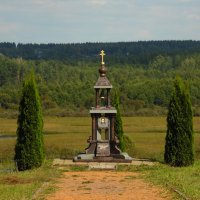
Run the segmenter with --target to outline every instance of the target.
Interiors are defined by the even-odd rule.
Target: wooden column
[[[96,107],[99,107],[99,89],[96,89]]]
[[[115,130],[114,126],[115,122],[115,118],[114,115],[111,115],[111,119],[110,122],[111,120],[110,127],[110,140],[114,141],[115,139]]]
[[[96,140],[96,119],[94,114],[91,114],[92,120],[92,140]]]
[[[107,89],[107,106],[110,107],[111,106],[110,103],[110,89]]]

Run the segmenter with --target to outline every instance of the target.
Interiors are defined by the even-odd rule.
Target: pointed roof
[[[112,86],[107,77],[106,76],[107,68],[106,70],[105,64],[103,58],[105,55],[104,51],[102,50],[100,55],[102,58],[101,67],[99,69],[99,73],[100,75],[94,87],[95,88],[112,88]]]
[[[95,88],[112,88],[112,86],[107,77],[106,76],[102,77],[100,76],[97,81],[94,87]]]

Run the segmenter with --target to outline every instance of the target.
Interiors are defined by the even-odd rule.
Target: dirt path
[[[85,172],[65,172],[62,178],[59,179],[57,184],[58,188],[56,192],[47,197],[46,200],[170,200],[170,194],[163,189],[155,187],[150,184],[139,178],[139,174],[134,172],[98,171],[89,171]]]

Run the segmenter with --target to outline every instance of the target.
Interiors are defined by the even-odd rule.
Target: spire
[[[106,69],[104,60],[104,56],[106,55],[104,51],[102,50],[99,55],[101,56],[101,65],[99,69],[99,73],[100,75],[94,87],[95,88],[112,88],[112,86],[109,81],[107,77],[106,76],[107,69]]]
[[[104,51],[103,49],[99,55],[102,57],[102,60],[101,64],[104,65],[105,64],[104,61],[104,56],[106,55]]]
[[[99,68],[99,72],[101,77],[105,77],[106,75],[107,70],[105,66],[104,57],[106,55],[103,49],[99,55],[101,56],[101,67]]]

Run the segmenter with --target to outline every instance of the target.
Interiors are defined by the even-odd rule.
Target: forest
[[[0,43],[0,53],[4,55],[9,57],[16,58],[20,57],[27,60],[42,60],[40,59],[48,60],[52,60],[67,61],[68,63],[75,64],[79,61],[83,60],[96,62],[97,57],[99,52],[103,49],[107,54],[108,60],[108,64],[147,64],[158,55],[172,56],[173,58],[177,55],[182,56],[190,55],[194,53],[200,53],[200,41],[184,40],[186,41],[177,41],[174,40],[170,41],[147,41],[129,42],[107,43],[88,43],[56,44],[52,43],[48,44],[27,44],[17,43],[19,44],[4,42]]]
[[[120,92],[121,110],[122,114],[127,116],[144,115],[166,115],[169,99],[172,92],[174,78],[178,75],[183,78],[190,89],[191,93],[193,109],[195,115],[200,115],[200,41],[191,41],[152,41],[109,43],[62,44],[28,44],[0,43],[0,105],[1,115],[15,116],[17,113],[22,84],[25,75],[34,69],[41,97],[44,114],[48,115],[69,116],[86,116],[91,106],[94,106],[95,94],[93,87],[99,75],[97,70],[100,66],[100,58],[98,54],[102,48],[106,53],[105,61],[108,71],[107,75],[114,88],[112,94],[116,90]]]

